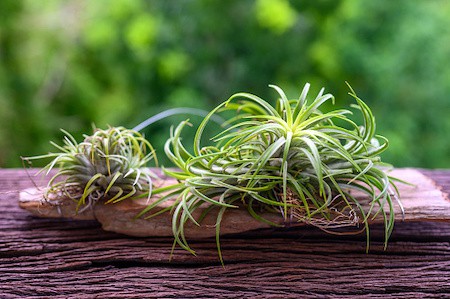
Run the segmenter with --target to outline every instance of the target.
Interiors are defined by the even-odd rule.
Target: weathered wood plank
[[[0,170],[0,209],[3,213],[0,219],[0,298],[94,298],[162,298],[166,297],[199,298],[234,298],[238,297],[293,298],[344,298],[351,296],[362,298],[450,298],[450,223],[422,222],[397,223],[387,250],[383,251],[383,227],[373,226],[370,254],[365,254],[365,236],[332,236],[311,227],[303,227],[284,229],[265,229],[243,234],[230,235],[222,238],[222,248],[226,265],[223,269],[218,262],[214,239],[193,240],[191,244],[198,254],[197,258],[177,248],[171,262],[169,260],[172,239],[164,237],[135,238],[104,231],[96,221],[39,218],[31,215],[18,207],[18,191],[33,186],[23,170]],[[420,171],[437,185],[445,195],[450,193],[450,171],[427,171]]]
[[[105,230],[121,233],[133,236],[172,236],[172,215],[167,212],[147,220],[143,218],[137,219],[134,217],[153,201],[157,200],[160,196],[156,196],[150,200],[145,198],[136,200],[128,200],[115,204],[106,204],[98,203],[94,208],[85,210],[81,213],[76,213],[76,203],[62,195],[57,196],[53,195],[49,200],[43,202],[43,194],[46,190],[33,188],[25,190],[20,193],[20,206],[38,216],[45,217],[68,217],[76,219],[97,219]],[[433,181],[416,169],[397,169],[392,171],[391,175],[407,182],[412,185],[402,184],[397,184],[401,198],[401,204],[405,212],[403,214],[400,203],[394,202],[395,210],[395,217],[397,221],[450,221],[450,202],[446,196]],[[268,224],[256,220],[243,208],[241,209],[229,209],[225,212],[221,225],[222,234],[242,232],[262,228],[270,228]],[[215,213],[209,213],[202,222],[202,226],[199,227],[190,222],[186,225],[186,236],[191,237],[210,237],[215,235],[215,225],[216,217]],[[287,224],[281,215],[266,213],[263,217],[280,225],[301,226],[306,224],[297,221]],[[170,205],[173,201],[168,201],[154,208],[152,212],[157,213]],[[198,218],[209,206],[205,204],[194,212],[194,218]],[[360,198],[361,203],[368,211],[370,201],[361,193]],[[164,179],[156,184],[167,186],[178,183],[174,180]],[[381,212],[378,217],[371,223],[384,223]],[[389,210],[386,203],[385,208]]]

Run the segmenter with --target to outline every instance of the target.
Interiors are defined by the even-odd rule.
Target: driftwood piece
[[[383,251],[383,227],[375,224],[371,230],[371,250],[365,254],[365,236],[332,236],[310,226],[285,229],[266,229],[226,236],[221,239],[225,268],[220,267],[214,239],[191,240],[191,244],[197,253],[197,258],[182,250],[175,250],[172,261],[168,261],[173,238],[163,237],[136,238],[103,231],[97,221],[38,218],[18,207],[19,191],[33,186],[24,170],[0,170],[0,268],[0,298],[243,298],[450,298],[450,222],[397,222],[387,250]],[[450,192],[450,170],[419,170],[446,197]]]
[[[19,203],[20,207],[39,217],[54,218],[69,218],[81,220],[97,220],[101,223],[104,230],[111,231],[128,235],[141,237],[172,236],[172,218],[171,214],[167,212],[147,220],[144,217],[136,218],[139,213],[152,202],[160,198],[160,196],[156,196],[151,199],[143,198],[128,200],[113,204],[105,204],[101,201],[89,209],[85,209],[81,214],[76,212],[77,207],[75,202],[61,194],[58,196],[51,194],[50,198],[44,199],[45,188],[29,188],[20,192],[20,198]],[[230,209],[230,212],[226,213],[221,229],[221,234],[237,233],[250,230],[270,227],[268,225],[256,220],[247,213],[246,209]],[[204,218],[200,227],[192,223],[186,224],[186,236],[198,238],[210,237],[215,235],[215,220],[214,213],[210,213]],[[169,206],[174,201],[168,201],[154,208],[151,213],[156,213]],[[281,222],[280,217],[272,214],[266,214],[266,218],[276,222]],[[163,182],[157,182],[159,186],[174,184],[177,181],[165,179]],[[207,206],[199,208],[193,215],[198,218]]]
[[[125,200],[116,204],[108,204],[98,203],[93,208],[80,213],[75,212],[76,206],[73,201],[62,196],[54,196],[48,200],[44,201],[43,196],[44,189],[38,191],[36,188],[24,190],[20,195],[20,206],[38,216],[45,217],[59,217],[79,219],[97,219],[102,225],[105,230],[121,233],[133,236],[172,236],[172,215],[168,212],[147,220],[143,218],[136,219],[136,215],[153,201],[159,199],[158,195],[150,200],[146,199]],[[450,202],[442,192],[437,188],[433,182],[419,171],[414,169],[397,169],[392,172],[392,175],[413,185],[398,184],[404,213],[400,210],[400,205],[396,204],[396,221],[450,221]],[[221,224],[221,234],[236,233],[263,228],[269,228],[268,224],[255,220],[246,210],[242,209],[227,209]],[[212,212],[202,222],[200,227],[188,222],[185,235],[196,238],[215,236],[215,216]],[[283,226],[285,221],[280,215],[272,214],[265,214],[264,217]],[[152,212],[155,213],[167,207],[172,202],[167,202],[155,208]],[[174,180],[164,180],[158,184],[165,185],[176,184]],[[208,206],[206,205],[195,212],[194,217],[199,216]],[[383,219],[380,214],[372,223],[382,223]],[[305,225],[301,222],[292,222],[289,226]]]

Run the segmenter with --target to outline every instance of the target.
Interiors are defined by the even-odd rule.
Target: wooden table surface
[[[1,169],[0,177],[0,298],[236,298],[450,298],[450,223],[415,222],[397,223],[387,250],[383,251],[383,227],[372,227],[370,252],[365,254],[365,236],[333,236],[311,227],[284,229],[267,229],[239,235],[225,236],[221,238],[225,267],[220,266],[214,239],[196,240],[190,242],[199,255],[194,256],[182,250],[176,249],[173,259],[169,261],[172,238],[136,238],[103,231],[97,221],[79,221],[60,219],[46,219],[33,216],[18,207],[18,195],[20,191],[33,185],[24,170],[12,169]],[[439,186],[444,193],[450,194],[450,170],[420,170]]]

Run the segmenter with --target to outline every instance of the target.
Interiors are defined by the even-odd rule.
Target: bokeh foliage
[[[289,96],[296,96],[305,82],[310,82],[315,91],[323,86],[337,97],[337,106],[348,106],[352,101],[345,83],[349,82],[361,98],[369,104],[377,118],[378,132],[389,138],[391,145],[383,158],[396,166],[437,167],[450,167],[450,2],[444,0],[424,1],[400,0],[396,1],[320,0],[289,1],[285,0],[237,0],[133,1],[1,0],[0,6],[0,167],[17,167],[21,165],[19,157],[44,153],[52,149],[48,141],[62,139],[58,128],[64,128],[80,139],[82,133],[90,133],[92,124],[104,128],[107,124],[132,127],[155,113],[175,107],[211,108],[235,92],[246,91],[268,98],[277,96],[266,85],[275,83],[286,90]],[[186,115],[160,121],[144,131],[162,157],[162,145],[169,134],[169,126],[190,117]]]

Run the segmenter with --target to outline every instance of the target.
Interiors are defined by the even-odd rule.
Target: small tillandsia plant
[[[153,147],[139,132],[121,127],[110,127],[105,130],[95,128],[92,135],[84,135],[84,140],[79,144],[70,133],[61,130],[65,135],[63,141],[65,145],[61,146],[53,142],[50,143],[60,151],[44,155],[22,158],[26,161],[41,159],[53,159],[39,172],[48,175],[53,168],[60,167],[50,180],[44,197],[48,198],[49,194],[63,194],[77,203],[77,212],[80,213],[91,207],[100,199],[105,199],[105,203],[115,203],[131,197],[139,193],[147,193],[150,199],[152,192],[152,178],[157,177],[146,167],[151,160],[156,160]]]
[[[357,102],[352,106],[362,113],[364,124],[358,125],[348,117],[352,112],[343,108],[325,113],[320,110],[322,103],[335,100],[331,94],[324,94],[324,89],[308,104],[309,84],[306,84],[298,100],[289,100],[278,86],[270,86],[278,92],[279,98],[275,107],[257,96],[247,93],[237,93],[209,113],[197,129],[194,141],[193,152],[188,151],[183,144],[181,136],[183,128],[190,123],[184,121],[173,130],[165,146],[165,153],[181,171],[164,170],[166,174],[177,179],[180,183],[163,189],[169,193],[150,205],[141,214],[151,213],[152,208],[165,201],[176,199],[170,208],[173,212],[172,226],[175,243],[194,254],[185,237],[185,225],[189,221],[199,225],[207,213],[216,212],[216,239],[220,258],[222,262],[219,238],[222,217],[227,209],[243,207],[256,219],[274,226],[281,226],[264,218],[263,213],[278,213],[286,223],[301,222],[309,223],[329,232],[336,232],[337,228],[363,226],[355,232],[367,231],[367,249],[369,245],[369,222],[380,214],[385,224],[385,246],[394,227],[394,202],[398,200],[398,191],[393,180],[384,170],[388,165],[381,162],[379,155],[388,145],[386,138],[375,134],[375,120],[369,107],[350,89],[350,94]],[[213,145],[201,146],[202,135],[211,117],[224,110],[233,110],[235,116],[227,122],[228,128],[212,139]],[[200,217],[194,218],[194,210],[205,204],[211,206]],[[337,121],[345,123],[347,128],[337,125]]]

